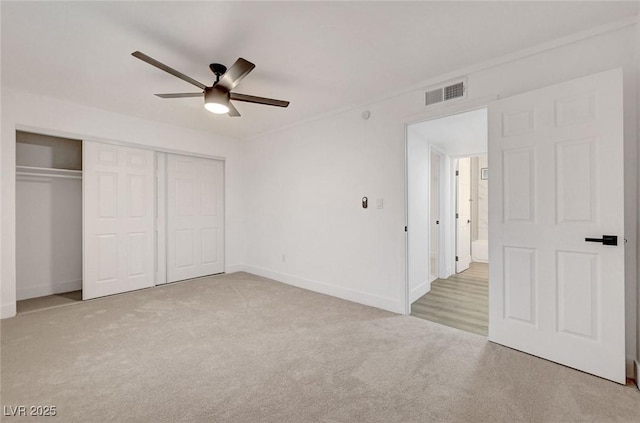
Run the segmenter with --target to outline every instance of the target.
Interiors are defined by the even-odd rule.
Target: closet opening
[[[19,314],[79,302],[82,298],[82,141],[21,131],[16,131],[16,288],[17,310]]]

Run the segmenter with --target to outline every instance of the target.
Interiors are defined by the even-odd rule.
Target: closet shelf
[[[22,166],[18,165],[16,168],[16,175],[31,176],[61,177],[64,178],[82,178],[82,171],[80,170],[59,169],[55,168],[49,168],[26,166]]]

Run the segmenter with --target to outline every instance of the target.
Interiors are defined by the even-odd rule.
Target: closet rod
[[[31,176],[50,177],[57,178],[78,179],[82,179],[82,176],[76,175],[69,175],[51,174],[43,173],[23,172],[16,172],[16,176]]]

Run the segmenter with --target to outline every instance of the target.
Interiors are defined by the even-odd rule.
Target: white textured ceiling
[[[236,137],[255,135],[338,109],[364,103],[450,71],[547,41],[637,14],[639,2],[260,2],[10,2],[2,1],[2,82],[4,86],[131,115]],[[289,109],[235,103],[243,117],[216,116],[204,110],[199,99],[162,100],[152,93],[189,92],[194,87],[129,55],[137,49],[206,84],[214,81],[207,64],[216,61],[230,66],[239,56],[256,63],[256,69],[234,90],[242,93],[291,100]]]
[[[487,109],[485,108],[444,117],[410,125],[408,128],[411,134],[415,134],[434,146],[447,155],[454,157],[473,155],[487,152],[488,142],[488,124]]]

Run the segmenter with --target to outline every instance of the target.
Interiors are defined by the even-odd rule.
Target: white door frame
[[[468,208],[469,216],[460,216],[460,212],[464,206],[461,202],[461,191],[460,187],[461,183],[461,176],[460,161],[463,160],[468,159],[469,162],[467,171],[469,178],[468,182],[469,186],[469,192],[468,197],[471,197],[471,156],[465,156],[455,158],[455,189],[453,190],[455,199],[455,256],[454,260],[455,264],[455,273],[462,273],[459,269],[459,265],[465,269],[468,269],[468,264],[465,265],[461,264],[460,260],[461,251],[464,246],[460,246],[461,228],[461,221],[466,217],[469,228],[468,256],[469,264],[471,260],[471,211],[470,198],[462,201],[466,202]]]
[[[438,213],[440,222],[438,225],[438,248],[437,267],[439,271],[435,274],[436,278],[441,278],[447,273],[446,258],[446,232],[448,221],[449,220],[446,213],[447,209],[445,203],[446,197],[445,193],[446,189],[445,181],[448,176],[446,173],[447,166],[446,161],[446,154],[430,143],[429,148],[430,155],[437,154],[439,157],[439,181],[438,196],[439,208]],[[429,183],[429,210],[431,214],[431,189],[432,185]],[[430,223],[434,218],[430,215]],[[432,174],[430,167],[430,175]],[[432,274],[430,269],[430,275]]]

